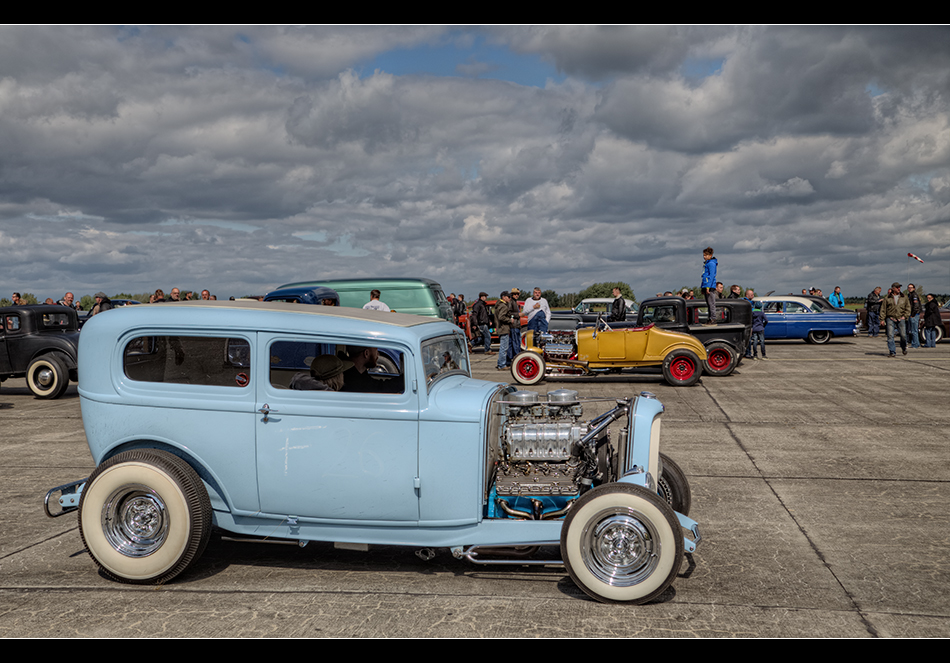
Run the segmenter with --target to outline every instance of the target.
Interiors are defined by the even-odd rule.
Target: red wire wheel
[[[707,355],[707,359],[704,365],[704,369],[709,375],[717,377],[724,377],[732,373],[738,362],[738,357],[731,347],[724,343],[712,343],[706,349]]]
[[[534,352],[526,351],[518,354],[512,362],[511,371],[514,380],[520,384],[531,385],[538,383],[544,378],[545,370],[544,358]]]
[[[701,365],[697,355],[689,350],[681,349],[670,352],[663,361],[663,374],[666,381],[673,386],[690,386],[696,383],[701,375]]]

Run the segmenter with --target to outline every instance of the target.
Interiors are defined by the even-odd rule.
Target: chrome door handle
[[[258,410],[260,413],[264,414],[263,422],[268,422],[268,415],[273,412],[275,413],[279,411],[275,410],[271,410],[268,404],[265,403],[262,408]]]

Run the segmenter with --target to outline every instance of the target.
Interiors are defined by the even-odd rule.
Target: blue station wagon
[[[80,338],[79,388],[85,436],[97,467],[89,477],[48,491],[44,508],[51,518],[77,511],[82,541],[105,576],[121,582],[160,584],[172,580],[200,558],[213,527],[240,536],[297,541],[324,541],[360,547],[377,544],[450,549],[453,555],[476,563],[525,562],[513,549],[558,547],[562,558],[534,563],[563,563],[578,586],[598,601],[644,603],[660,595],[673,581],[685,557],[700,541],[697,523],[689,518],[689,484],[679,467],[658,450],[662,406],[652,394],[601,400],[603,414],[586,420],[583,411],[592,404],[566,389],[541,394],[471,378],[466,340],[458,327],[440,320],[413,315],[285,303],[239,302],[187,302],[135,308],[118,315],[95,316],[85,327]],[[315,377],[318,366],[341,364],[342,389],[299,388],[301,356]],[[395,350],[402,359],[395,372],[360,374],[358,358],[372,356],[371,350]],[[607,432],[613,423],[623,427],[615,444]]]
[[[768,322],[765,328],[765,339],[801,339],[814,344],[825,344],[834,337],[851,337],[857,335],[857,314],[849,309],[828,308],[816,300],[797,296],[768,296],[754,298],[753,302],[760,303]]]

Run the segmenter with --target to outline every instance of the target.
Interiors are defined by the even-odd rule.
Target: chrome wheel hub
[[[49,368],[43,368],[35,373],[35,380],[38,385],[43,388],[49,387],[54,381],[54,372]]]
[[[633,510],[619,507],[602,512],[590,521],[583,534],[582,554],[587,569],[601,581],[612,586],[630,586],[640,583],[654,571],[659,561],[659,539],[648,520]]]
[[[146,557],[160,548],[166,537],[168,525],[166,505],[154,491],[143,485],[128,485],[116,490],[103,505],[101,520],[104,535],[115,550],[128,557]]]

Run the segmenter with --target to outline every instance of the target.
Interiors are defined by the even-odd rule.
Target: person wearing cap
[[[490,315],[487,303],[488,294],[485,292],[480,292],[478,298],[472,307],[472,316],[475,324],[478,328],[481,335],[484,347],[484,353],[489,356],[491,353]]]
[[[496,370],[504,370],[509,362],[507,357],[510,340],[511,308],[511,294],[507,291],[503,291],[500,295],[499,299],[495,306],[494,311],[496,323],[496,329],[499,339],[499,349]]]
[[[511,312],[511,319],[509,335],[510,336],[509,345],[507,352],[507,364],[510,366],[516,354],[520,352],[521,344],[521,308],[519,305],[520,289],[516,288],[510,288],[511,303],[509,304]]]
[[[896,328],[900,335],[900,343],[903,355],[907,355],[907,319],[910,315],[911,309],[908,297],[901,292],[901,284],[894,282],[886,296],[882,298],[880,313],[881,317],[885,322],[889,357],[896,357],[896,348],[894,338]]]
[[[112,303],[105,293],[100,291],[95,294],[95,304],[90,312],[87,317],[91,317],[99,313],[112,309]]]
[[[333,355],[320,355],[311,360],[309,373],[297,373],[291,381],[289,387],[295,390],[340,391],[344,385],[344,372],[353,367],[353,363]]]

